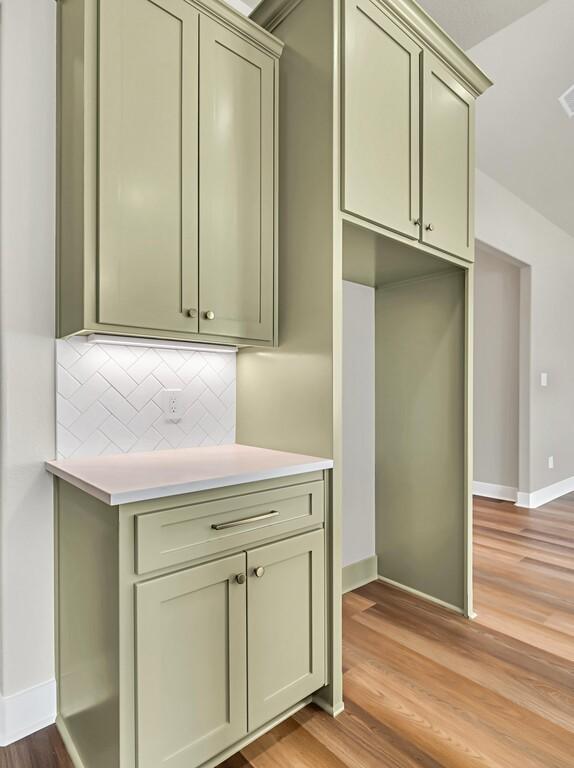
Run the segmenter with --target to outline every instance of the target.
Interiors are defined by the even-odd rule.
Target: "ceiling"
[[[227,4],[234,8],[245,15],[249,15],[251,11],[255,6],[259,4],[260,0],[226,0]]]
[[[543,4],[547,0],[418,0],[420,4],[462,48],[466,50],[492,35]]]
[[[568,118],[558,99],[574,82],[574,0],[549,0],[536,10],[471,49],[469,53],[494,81],[495,85],[479,99],[477,106],[477,166],[485,173],[500,183],[565,231],[574,236],[574,118]]]

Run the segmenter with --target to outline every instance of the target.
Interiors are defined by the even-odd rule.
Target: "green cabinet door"
[[[414,239],[419,239],[420,183],[420,47],[397,26],[370,0],[346,0],[345,11],[344,138],[344,163],[343,208],[348,212]]]
[[[274,101],[275,63],[272,58],[225,27],[202,15],[200,21],[200,125],[199,129],[200,311],[200,333],[270,341],[273,337],[274,227]]]
[[[99,187],[97,281],[98,292],[97,319],[99,323],[165,331],[193,332],[198,330],[197,227],[198,39],[198,11],[184,0],[100,0],[99,55]]]
[[[247,552],[248,590],[248,614],[249,730],[254,730],[324,685],[325,681],[325,660],[324,533],[320,530]]]
[[[448,253],[470,260],[474,260],[474,113],[475,105],[474,98],[432,54],[424,52],[423,117],[423,242]]]
[[[246,606],[245,553],[136,585],[137,723],[138,768],[194,768],[240,739],[247,731]],[[243,584],[235,579],[240,573]]]

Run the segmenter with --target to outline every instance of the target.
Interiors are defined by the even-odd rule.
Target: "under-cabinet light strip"
[[[203,352],[210,352],[230,354],[235,354],[237,351],[237,347],[225,345],[217,345],[204,343],[180,341],[156,339],[98,334],[91,334],[87,336],[87,341],[91,343],[106,344],[155,348],[174,349]]]

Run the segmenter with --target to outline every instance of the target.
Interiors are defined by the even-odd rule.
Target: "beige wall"
[[[520,319],[520,269],[508,260],[479,244],[476,253],[475,277],[474,396],[474,481],[517,491],[519,482],[519,381]]]

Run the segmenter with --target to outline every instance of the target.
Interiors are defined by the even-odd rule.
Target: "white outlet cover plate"
[[[162,394],[163,400],[163,410],[167,421],[174,422],[180,421],[183,416],[183,406],[182,389],[165,389]]]

